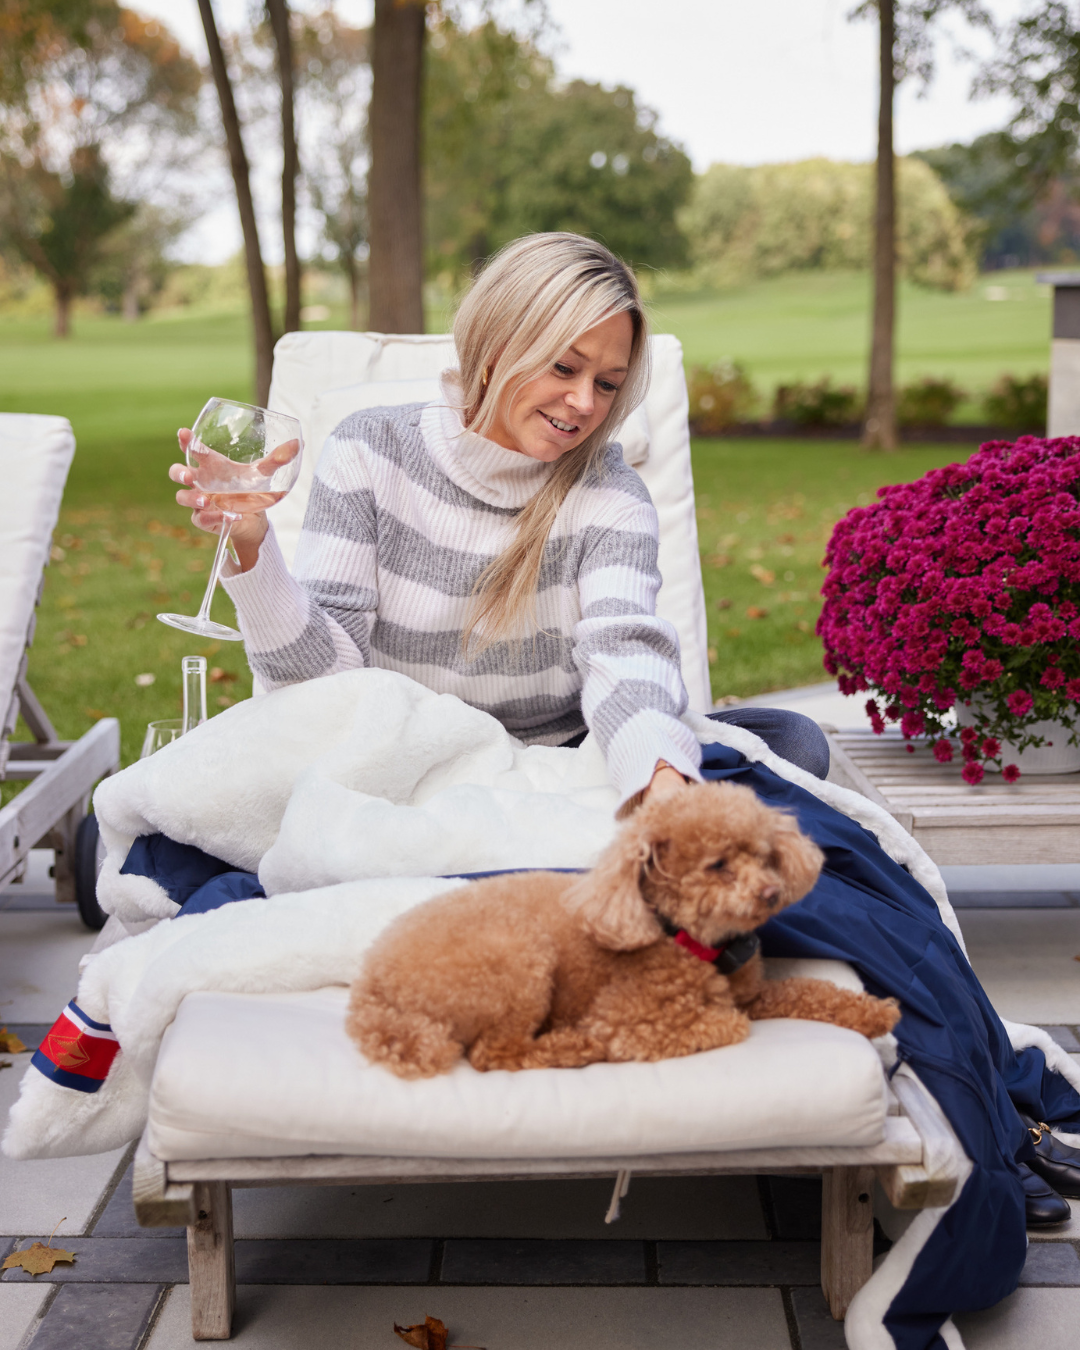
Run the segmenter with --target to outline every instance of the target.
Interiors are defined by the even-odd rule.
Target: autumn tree
[[[361,327],[367,277],[367,176],[369,161],[367,109],[370,92],[369,31],[346,26],[330,9],[305,20],[297,39],[299,96],[308,133],[304,149],[303,180],[312,205],[322,218],[324,243],[347,280],[350,298],[350,327]]]
[[[633,91],[577,81],[560,84],[552,64],[528,35],[517,35],[490,19],[468,30],[445,17],[431,26],[425,79],[425,188],[430,269],[459,275],[474,270],[499,246],[524,233],[540,230],[570,230],[596,237],[637,266],[663,268],[685,265],[687,245],[675,219],[694,178],[687,155],[658,132],[656,114],[638,104]]]
[[[77,23],[70,34],[58,25],[65,6],[57,6],[48,23],[37,23],[33,36],[22,35],[19,59],[5,63],[5,103],[0,113],[0,239],[8,249],[37,270],[53,287],[58,337],[69,334],[71,301],[85,289],[108,234],[134,214],[138,179],[152,159],[164,163],[196,128],[196,100],[202,77],[197,66],[164,27],[114,5],[77,6]],[[131,192],[116,191],[117,173],[126,179]],[[1,17],[10,19],[15,7],[8,5]]]
[[[1010,94],[1016,109],[1007,129],[995,138],[994,150],[1009,168],[1001,174],[999,189],[1026,189],[1030,197],[1044,191],[1058,175],[1075,183],[1080,145],[1080,19],[1069,4],[1056,1],[1038,4],[1011,24],[999,55],[983,71],[978,85],[987,92]]]
[[[894,107],[896,84],[908,75],[915,75],[926,85],[933,75],[933,22],[946,10],[955,9],[974,25],[989,26],[989,16],[977,0],[863,0],[852,13],[853,18],[877,17],[878,25],[879,100],[875,170],[874,245],[872,269],[873,309],[867,402],[863,444],[868,449],[893,450],[898,446],[894,388],[894,347],[896,316],[896,175],[894,145]]]

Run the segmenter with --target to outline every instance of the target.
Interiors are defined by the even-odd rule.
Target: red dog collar
[[[734,973],[750,961],[760,951],[760,940],[755,932],[740,935],[719,947],[709,947],[698,942],[684,930],[677,928],[666,920],[662,920],[665,930],[675,943],[700,959],[714,964],[721,974],[729,975]]]

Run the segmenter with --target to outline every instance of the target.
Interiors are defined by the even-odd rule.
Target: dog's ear
[[[784,814],[776,823],[773,845],[782,882],[784,904],[791,904],[804,897],[815,885],[824,861],[824,855],[815,843],[802,834],[795,817]]]
[[[663,932],[654,914],[646,904],[641,893],[642,872],[652,853],[651,841],[646,831],[636,822],[624,827],[614,842],[602,855],[595,868],[573,886],[570,897],[583,928],[598,945],[613,950],[632,950],[652,944],[662,937]]]

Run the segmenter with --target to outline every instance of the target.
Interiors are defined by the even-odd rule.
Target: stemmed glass
[[[224,640],[242,640],[242,635],[232,627],[214,622],[208,617],[213,595],[225,557],[232,525],[245,514],[259,512],[281,500],[296,483],[300,470],[303,440],[300,423],[292,417],[231,400],[210,398],[196,419],[186,451],[187,464],[195,470],[193,486],[206,496],[208,505],[220,509],[224,519],[203,602],[196,617],[165,612],[157,615],[162,622],[187,632]]]

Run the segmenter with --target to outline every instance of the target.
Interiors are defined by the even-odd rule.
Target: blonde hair
[[[530,234],[507,245],[488,262],[460,306],[452,329],[461,369],[450,376],[460,393],[460,412],[467,428],[482,435],[491,430],[501,408],[510,406],[526,384],[543,374],[579,336],[617,313],[628,313],[634,329],[628,370],[602,423],[578,446],[559,457],[541,490],[520,511],[514,541],[483,570],[474,587],[475,604],[462,633],[462,647],[477,653],[500,638],[520,638],[535,630],[538,583],[545,547],[558,512],[573,484],[599,465],[615,431],[646,395],[649,381],[649,356],[645,313],[633,274],[615,255],[599,243],[571,232]]]

